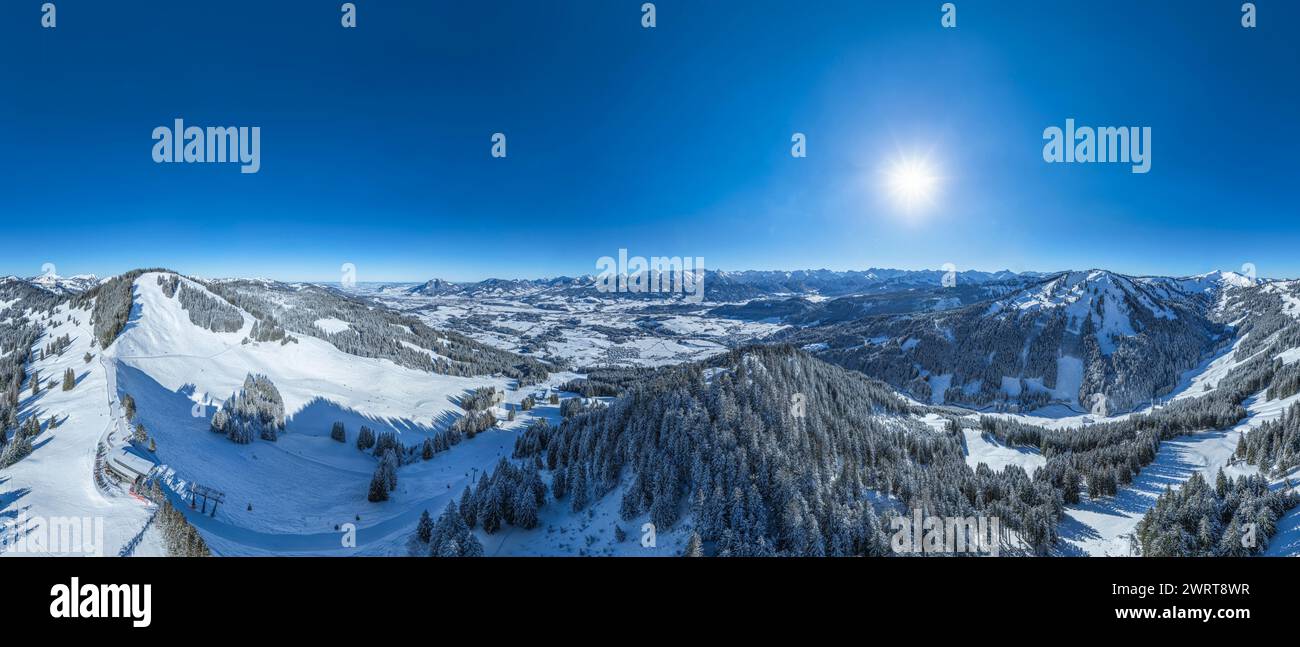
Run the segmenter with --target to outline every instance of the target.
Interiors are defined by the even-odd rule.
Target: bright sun
[[[927,161],[922,158],[902,158],[895,161],[886,172],[886,186],[890,195],[898,205],[909,211],[915,210],[933,203],[939,179]]]

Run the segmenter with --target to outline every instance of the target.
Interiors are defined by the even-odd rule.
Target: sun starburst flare
[[[893,162],[885,172],[885,186],[892,200],[904,210],[912,212],[933,204],[941,179],[926,159],[915,157],[903,157]]]

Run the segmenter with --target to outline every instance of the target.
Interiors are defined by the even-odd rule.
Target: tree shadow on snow
[[[420,441],[425,436],[446,430],[460,416],[448,411],[442,411],[427,424],[404,418],[383,418],[360,412],[327,399],[317,397],[286,419],[287,432],[308,436],[319,436],[328,437],[335,422],[343,422],[349,442],[353,442],[361,426],[367,426],[377,433],[394,432],[409,445],[409,435],[417,435]]]
[[[328,437],[334,422],[344,422],[349,442],[353,442],[359,429],[363,424],[378,433],[390,431],[409,438],[403,441],[410,445],[409,436],[414,435],[421,441],[425,436],[446,430],[459,416],[449,411],[443,411],[426,423],[404,418],[384,418],[360,412],[323,398],[317,397],[297,411],[286,416],[286,433],[311,437]],[[207,428],[216,408],[210,404],[201,408],[203,416],[195,417],[194,385],[188,383],[173,391],[168,390],[143,371],[118,362],[117,367],[118,397],[130,393],[135,400],[140,417],[156,424],[164,422],[171,427],[191,420],[196,428]]]
[[[1081,502],[1076,508],[1080,510],[1113,516],[1134,515],[1142,515],[1154,505],[1156,498],[1168,488],[1176,489],[1196,471],[1199,466],[1187,461],[1181,454],[1163,460],[1159,459],[1141,470],[1132,483],[1121,487],[1115,496]]]
[[[20,507],[15,505],[18,501],[31,492],[30,488],[25,487],[7,491],[0,492],[0,520],[3,520],[8,525],[22,513],[31,507],[27,506]],[[8,482],[8,478],[3,482]]]

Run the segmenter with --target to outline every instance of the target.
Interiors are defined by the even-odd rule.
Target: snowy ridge
[[[506,388],[506,380],[437,376],[401,367],[387,360],[360,358],[343,353],[322,340],[305,336],[296,343],[243,343],[254,319],[244,312],[245,326],[236,333],[216,333],[193,325],[176,299],[165,297],[152,272],[136,279],[136,310],[129,325],[108,352],[117,364],[118,389],[137,400],[140,420],[158,440],[157,458],[180,498],[194,482],[226,492],[230,503],[214,518],[192,518],[217,552],[228,554],[271,552],[384,552],[382,544],[398,542],[406,521],[413,522],[428,499],[418,492],[437,492],[464,478],[462,463],[442,459],[403,468],[401,490],[380,509],[365,501],[366,489],[375,460],[348,444],[337,443],[327,436],[334,420],[343,421],[353,436],[363,423],[378,431],[394,431],[405,445],[418,443],[459,415],[455,402],[465,391],[487,385]],[[289,423],[279,441],[237,445],[207,430],[214,407],[237,391],[249,373],[266,375],[280,389]],[[477,458],[486,462],[505,447],[489,435],[454,448],[453,454],[488,453]],[[332,528],[358,516],[358,546],[349,551]],[[204,416],[193,417],[196,404]]]

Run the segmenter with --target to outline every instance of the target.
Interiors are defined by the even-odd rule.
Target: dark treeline
[[[189,522],[181,511],[174,506],[159,485],[154,479],[148,487],[143,489],[143,495],[159,506],[154,520],[161,534],[166,554],[172,557],[211,557],[210,549],[197,529]]]
[[[532,421],[522,434],[516,437],[514,448],[512,456],[516,458],[539,457],[548,445],[556,429],[550,425],[546,419],[539,418]]]
[[[0,438],[18,426],[23,384],[27,377],[26,366],[32,358],[32,349],[42,333],[42,328],[11,309],[0,311]],[[37,382],[40,376],[33,375]]]
[[[409,368],[449,375],[468,376],[499,374],[518,380],[521,385],[533,384],[545,379],[550,369],[540,361],[497,349],[454,332],[435,330],[417,319],[333,289],[314,285],[291,285],[268,281],[246,280],[227,280],[206,282],[204,287],[258,319],[254,341],[281,341],[288,332],[324,339],[343,352],[363,357],[384,358]],[[315,323],[323,319],[336,319],[349,323],[346,329],[331,333],[321,330]]]
[[[460,438],[472,438],[479,433],[496,426],[498,422],[493,412],[486,411],[469,411],[452,423],[449,430],[454,439],[452,444],[458,443]]]
[[[157,283],[160,287],[164,295],[168,298],[174,298],[179,282],[179,277],[175,274],[160,274],[157,278]]]
[[[428,524],[422,516],[421,527],[417,529],[417,539],[428,545],[428,555],[432,557],[477,557],[483,555],[483,546],[470,530],[456,504],[452,502],[445,509],[436,523]],[[425,540],[426,530],[429,538]]]
[[[209,296],[204,290],[182,283],[179,292],[179,302],[193,324],[214,332],[237,332],[243,327],[244,321],[242,314],[234,307],[225,302]]]
[[[34,414],[22,419],[20,414],[24,381],[29,382],[33,394],[39,393],[41,377],[37,370],[28,371],[28,364],[35,359],[33,350],[45,329],[28,315],[43,312],[52,316],[55,308],[65,300],[21,282],[5,281],[0,283],[0,301],[15,301],[10,307],[0,308],[0,448],[0,468],[11,466],[32,453],[32,442],[42,431],[41,423]],[[61,354],[71,339],[64,335],[40,352],[48,354]]]
[[[536,462],[525,462],[523,467],[516,466],[503,457],[491,472],[484,474],[477,482],[463,490],[459,504],[459,511],[470,529],[479,524],[488,535],[494,533],[505,524],[531,529],[537,527],[539,510],[546,501],[547,487],[542,480]]]
[[[502,394],[494,387],[490,386],[483,386],[475,389],[462,397],[460,401],[460,406],[466,411],[477,411],[484,410],[496,404],[501,401]]]
[[[1274,378],[1266,394],[1267,400],[1281,399],[1289,397],[1300,391],[1300,361],[1284,365],[1278,359]]]
[[[882,518],[871,503],[882,493],[897,497],[902,506],[938,516],[996,515],[1034,549],[1042,552],[1055,541],[1062,500],[1049,484],[1014,467],[998,473],[966,466],[960,436],[953,430],[938,432],[908,415],[916,411],[883,384],[817,360],[789,347],[754,347],[729,353],[706,363],[665,368],[634,385],[610,405],[568,418],[558,429],[535,423],[516,441],[515,456],[543,458],[544,467],[553,471],[552,488],[555,498],[580,511],[624,482],[628,484],[619,507],[626,520],[646,513],[662,533],[691,513],[695,530],[715,555],[880,555],[889,552],[887,530],[895,510],[890,505]],[[790,405],[798,393],[806,404],[802,411]],[[706,381],[704,368],[721,368]]]
[[[256,436],[269,441],[276,441],[280,432],[285,429],[285,410],[283,400],[277,388],[267,376],[248,374],[241,390],[225,401],[222,406],[214,415],[210,425],[213,432],[225,434],[232,441],[241,444],[251,443]]]
[[[1247,432],[1240,441],[1236,449],[1236,456],[1251,464],[1258,466],[1264,474],[1281,476],[1300,465],[1300,402],[1289,407],[1280,419],[1269,421]]]
[[[1252,475],[1229,480],[1221,469],[1212,488],[1198,471],[1177,490],[1167,489],[1138,524],[1135,534],[1143,555],[1157,557],[1182,556],[1247,556],[1262,551],[1277,529],[1277,520],[1300,500],[1288,490],[1271,491],[1266,479]]]
[[[568,381],[560,386],[560,390],[575,393],[587,398],[598,397],[612,397],[620,395],[631,385],[651,375],[655,369],[644,367],[600,367],[580,369],[586,377]]]
[[[162,269],[139,269],[130,271],[107,280],[76,296],[72,301],[73,307],[80,309],[91,308],[91,319],[96,340],[100,347],[110,346],[125,326],[129,318],[133,303],[133,288],[135,279],[147,272],[168,272]]]
[[[570,398],[562,401],[560,407],[560,413],[563,418],[569,418],[582,413],[604,406],[601,401],[593,399],[589,400],[582,398]]]

